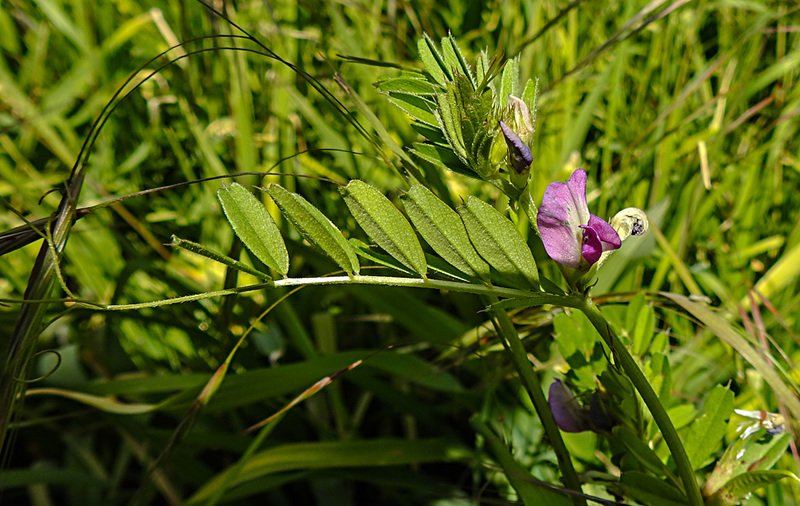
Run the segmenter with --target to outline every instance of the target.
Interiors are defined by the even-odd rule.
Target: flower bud
[[[530,142],[534,129],[533,119],[526,103],[521,99],[510,94],[507,99],[507,106],[513,116],[510,120],[512,126],[520,137],[526,142]]]
[[[565,432],[583,432],[591,429],[591,425],[589,419],[589,410],[583,407],[578,403],[577,399],[568,386],[557,379],[550,385],[548,399],[548,403],[556,423],[561,430]]]
[[[644,211],[634,207],[630,207],[618,212],[610,222],[611,226],[615,229],[623,241],[632,235],[637,236],[643,235],[647,231],[649,224],[647,217]]]
[[[511,128],[502,121],[499,121],[499,123],[508,147],[509,164],[518,175],[527,175],[533,160],[531,150]]]

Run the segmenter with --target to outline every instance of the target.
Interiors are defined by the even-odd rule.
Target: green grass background
[[[468,423],[472,415],[488,420],[534,478],[557,481],[554,458],[475,297],[372,287],[308,287],[283,300],[264,319],[258,316],[285,293],[276,289],[138,311],[108,313],[51,304],[37,350],[56,350],[62,362],[52,375],[30,386],[0,480],[8,504],[174,504],[219,492],[232,503],[307,504],[465,504],[516,499],[507,479],[484,451],[485,442]],[[437,39],[451,31],[471,62],[481,48],[518,55],[523,76],[541,79],[532,182],[535,196],[579,166],[588,170],[591,212],[605,218],[630,205],[646,209],[653,232],[615,255],[602,270],[594,294],[614,293],[623,300],[645,289],[706,296],[730,322],[743,326],[757,344],[772,338],[771,349],[793,389],[797,377],[800,255],[800,135],[800,15],[794,2],[722,1],[653,2],[633,1],[384,2],[380,1],[224,2],[224,12],[280,56],[303,69],[353,112],[357,108],[332,80],[338,72],[366,102],[402,147],[418,140],[409,118],[377,93],[372,83],[398,71],[348,62],[343,54],[419,69],[415,41],[425,32]],[[145,189],[228,173],[273,170],[343,181],[360,177],[395,197],[404,183],[382,158],[395,157],[385,145],[379,153],[340,110],[286,66],[266,56],[219,47],[255,47],[242,41],[206,39],[189,42],[167,56],[201,51],[162,69],[115,108],[93,147],[79,205],[86,206]],[[23,224],[12,208],[32,221],[56,211],[63,185],[95,118],[133,71],[179,41],[237,31],[193,1],[6,0],[0,10],[0,229]],[[161,191],[92,213],[74,225],[62,263],[63,278],[76,297],[104,304],[144,302],[253,283],[193,254],[162,246],[174,234],[252,263],[227,224],[215,195],[220,181]],[[732,384],[738,408],[778,410],[770,390],[729,347],[667,307],[659,310],[655,329],[669,336],[675,406],[699,404],[715,384]],[[256,328],[236,355],[221,389],[154,475],[146,472],[186,418],[199,391],[251,323]],[[306,196],[341,228],[363,239],[332,184],[318,179],[238,177],[244,186],[275,181]],[[518,313],[530,351],[548,379],[564,366],[552,337],[554,310]],[[253,457],[241,458],[254,438],[241,431],[272,414],[322,377],[393,344],[289,412],[264,438]],[[0,298],[21,300],[40,242],[0,256]],[[293,277],[314,276],[337,270],[332,262],[307,247],[265,198],[289,242]],[[503,206],[489,186],[448,173],[445,177],[455,202],[473,193]],[[585,434],[568,442],[580,470],[604,469],[593,453],[597,441]],[[777,484],[751,498],[750,504],[796,504],[794,488]],[[0,307],[0,350],[16,322],[19,304]],[[221,488],[219,474],[239,461],[252,479]],[[55,353],[34,357],[34,377],[53,369]],[[76,392],[98,395],[94,406],[68,398]],[[625,328],[624,308],[608,306],[614,322]],[[167,60],[161,59],[139,70],[139,80]],[[789,454],[778,467],[798,471]],[[558,276],[553,265],[541,266],[551,279]],[[765,303],[751,304],[753,287]],[[355,111],[354,117],[371,132],[368,121]]]

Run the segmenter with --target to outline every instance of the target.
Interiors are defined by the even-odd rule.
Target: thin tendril
[[[53,349],[49,349],[47,350],[43,350],[35,354],[29,358],[34,359],[37,357],[46,353],[51,353],[55,355],[57,359],[56,363],[51,369],[51,370],[42,376],[36,378],[28,379],[24,379],[16,377],[12,378],[15,382],[23,384],[31,384],[36,383],[42,381],[46,379],[56,372],[56,371],[60,366],[62,359],[61,354],[57,351]]]

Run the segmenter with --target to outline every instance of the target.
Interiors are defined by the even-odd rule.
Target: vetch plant
[[[284,241],[255,197],[236,182],[218,192],[227,217],[240,240],[273,271],[262,275],[269,287],[351,284],[424,288],[469,293],[483,297],[501,340],[554,450],[564,485],[572,492],[571,500],[547,487],[531,489],[519,483],[516,491],[533,503],[584,504],[582,485],[559,428],[570,433],[592,429],[623,448],[632,465],[608,488],[650,505],[656,497],[667,497],[677,503],[699,506],[705,502],[694,472],[714,451],[719,439],[699,439],[711,429],[718,435],[732,412],[732,392],[719,386],[706,405],[708,416],[691,425],[689,448],[678,433],[663,403],[670,373],[666,354],[646,362],[649,378],[588,293],[599,266],[630,236],[642,235],[649,225],[643,211],[629,207],[607,222],[589,212],[586,196],[587,172],[575,169],[568,181],[550,183],[538,208],[530,191],[530,179],[535,176],[532,145],[535,128],[536,81],[528,81],[518,99],[518,60],[510,59],[502,70],[482,52],[472,71],[452,37],[442,39],[442,54],[427,36],[418,45],[426,73],[381,81],[377,86],[418,123],[426,141],[416,143],[411,151],[430,170],[449,170],[493,184],[509,198],[510,210],[499,210],[475,196],[468,196],[462,205],[453,210],[420,175],[421,169],[409,170],[419,180],[403,194],[404,209],[410,220],[376,187],[356,179],[340,186],[340,193],[355,221],[382,253],[355,239],[346,240],[337,226],[302,196],[273,184],[265,189],[287,220],[316,249],[329,255],[347,275],[293,279]],[[551,384],[549,400],[545,398],[539,372],[534,366],[507,309],[546,305],[576,310],[584,314],[595,331],[590,336],[607,362],[588,403],[582,403],[560,379]],[[543,278],[530,248],[508,213],[525,212],[535,241],[540,239],[548,255],[560,265],[570,292],[565,294],[555,281]],[[671,466],[647,446],[650,435],[657,431],[667,444]],[[357,256],[391,271],[395,275],[367,274]],[[492,445],[496,457],[510,473],[518,473],[500,445]],[[492,430],[476,419],[475,427],[488,438]],[[437,256],[427,255],[416,234],[420,235]],[[661,382],[658,392],[651,383],[655,377]],[[363,107],[352,88],[344,88]],[[742,493],[742,486],[721,489]],[[639,398],[648,409],[643,414]]]
[[[336,257],[348,276],[277,280],[268,282],[275,287],[317,284],[371,284],[439,289],[477,294],[485,299],[499,337],[503,343],[556,454],[565,485],[575,493],[574,500],[582,504],[581,484],[559,429],[569,432],[593,430],[625,447],[637,470],[624,472],[612,488],[622,494],[652,505],[652,490],[660,490],[660,496],[697,506],[705,502],[693,472],[715,448],[718,440],[711,439],[687,449],[665,409],[663,386],[668,377],[668,363],[665,355],[647,363],[649,374],[661,374],[662,390],[658,391],[588,293],[599,266],[630,236],[642,235],[649,227],[645,213],[637,208],[626,208],[608,222],[590,213],[586,197],[587,173],[576,169],[567,182],[551,182],[538,209],[530,192],[534,161],[532,148],[536,83],[531,80],[517,99],[518,63],[511,59],[500,74],[484,52],[478,59],[474,74],[451,37],[442,40],[443,54],[426,36],[418,45],[428,74],[381,81],[378,87],[425,128],[419,129],[429,140],[415,144],[412,153],[432,167],[483,179],[500,189],[509,199],[513,208],[525,212],[549,256],[561,266],[570,293],[564,294],[554,281],[543,279],[532,253],[508,215],[472,195],[454,211],[423,180],[411,187],[402,198],[411,224],[378,189],[362,181],[350,181],[340,192],[359,226],[389,256],[381,256],[354,240],[349,241],[356,254],[397,272],[397,276],[363,275],[342,251],[343,240],[312,241],[316,247]],[[599,334],[608,364],[596,380],[600,387],[584,405],[560,379],[551,384],[549,401],[506,308],[532,307],[547,304],[581,311]],[[732,393],[720,386],[709,401],[708,412],[714,415],[693,425],[688,438],[698,438],[713,426],[719,435],[732,410]],[[287,220],[301,232],[325,227],[333,237],[339,237],[338,229],[320,213],[292,212],[277,201]],[[673,469],[650,449],[646,442],[651,431],[659,430],[675,464]],[[259,234],[241,234],[249,228],[234,222],[240,214],[227,213],[239,237],[252,251],[258,250]],[[416,237],[417,231],[435,253],[455,270],[435,268]],[[556,504],[567,504],[565,496],[543,492],[536,500]],[[283,190],[270,196],[299,202],[302,197]],[[410,104],[430,103],[429,112]],[[490,435],[485,424],[475,422],[481,432]],[[639,399],[643,400],[648,413],[642,414]],[[504,451],[495,445],[498,460]],[[646,419],[655,423],[646,431]],[[243,197],[242,207],[253,197]],[[239,198],[240,191],[226,193]]]

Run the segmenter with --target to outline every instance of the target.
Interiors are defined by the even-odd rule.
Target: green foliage
[[[260,261],[283,276],[287,275],[289,268],[289,257],[281,234],[272,218],[264,207],[252,194],[239,184],[234,183],[219,190],[218,195],[224,211],[231,225],[239,238]]]
[[[343,199],[360,226],[372,240],[399,262],[423,276],[427,273],[427,263],[422,249],[414,231],[408,222],[387,198],[376,188],[358,180],[353,180],[346,186],[340,189]]]
[[[458,208],[458,212],[463,221],[470,239],[478,252],[504,279],[517,286],[538,289],[539,285],[538,271],[535,261],[529,248],[510,221],[493,207],[474,196],[470,196],[465,204]]]
[[[470,240],[458,214],[428,189],[421,185],[414,185],[404,196],[404,208],[415,227],[434,251],[451,265],[466,274],[488,280],[490,276],[489,266],[477,253]]]
[[[692,424],[686,437],[684,438],[689,458],[694,469],[698,469],[706,464],[708,459],[714,454],[723,438],[727,424],[732,413],[734,396],[730,390],[718,385],[714,388],[705,402],[703,414]]]
[[[310,243],[331,257],[348,275],[358,274],[360,267],[357,257],[353,249],[334,224],[317,209],[301,196],[288,191],[276,183],[267,186],[266,191],[279,207],[284,215]]]

